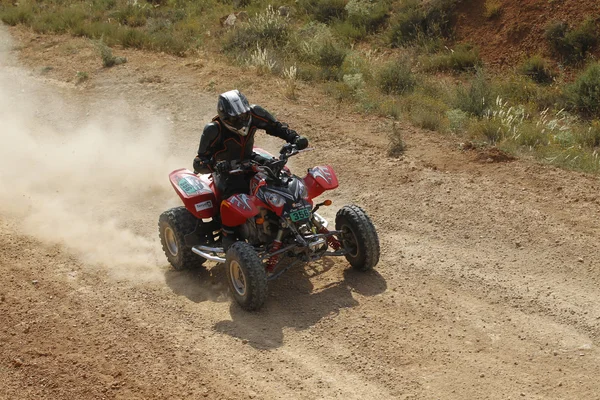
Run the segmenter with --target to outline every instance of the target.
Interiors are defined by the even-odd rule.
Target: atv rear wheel
[[[343,247],[347,252],[345,256],[348,262],[356,269],[362,271],[366,271],[371,269],[378,263],[380,254],[380,248],[378,236],[374,226],[368,216],[363,209],[355,205],[348,205],[343,207],[337,212],[336,219],[336,230],[342,231],[339,237]]]
[[[186,246],[185,241],[185,235],[193,232],[196,228],[198,221],[185,207],[176,207],[162,213],[159,218],[159,235],[163,249],[168,260],[175,270],[180,270],[189,269],[200,266],[204,263],[205,259],[193,253],[190,246]]]
[[[240,306],[245,310],[250,311],[259,309],[263,304],[267,296],[268,287],[267,284],[267,278],[264,264],[262,263],[253,247],[245,242],[238,241],[229,247],[226,256],[225,268],[227,272],[228,282],[232,295]]]

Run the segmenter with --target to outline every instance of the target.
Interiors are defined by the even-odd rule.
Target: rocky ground
[[[119,51],[129,62],[111,69],[103,69],[92,44],[79,38],[37,36],[22,29],[2,32],[2,117],[19,129],[4,129],[0,182],[0,399],[197,399],[599,399],[600,275],[598,178],[519,160],[510,161],[491,152],[461,149],[457,139],[400,125],[408,148],[403,158],[390,158],[385,154],[392,121],[353,113],[347,105],[336,104],[311,87],[300,85],[298,101],[284,99],[285,83],[232,67],[202,54],[184,59],[133,51]],[[310,138],[315,150],[296,157],[291,168],[297,172],[323,162],[335,167],[341,186],[329,196],[335,203],[323,213],[330,218],[343,203],[359,203],[372,216],[382,242],[382,259],[374,272],[363,274],[352,271],[343,260],[328,260],[291,271],[269,285],[269,297],[261,312],[245,313],[228,298],[223,271],[216,265],[197,272],[174,272],[160,253],[156,225],[160,212],[178,203],[166,177],[172,169],[191,166],[201,128],[215,112],[216,93],[236,87]],[[275,151],[278,141],[260,135],[259,144]]]

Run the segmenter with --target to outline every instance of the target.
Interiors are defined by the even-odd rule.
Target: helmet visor
[[[250,120],[250,113],[247,112],[236,116],[228,116],[225,120],[226,123],[236,129],[239,130],[246,128]]]

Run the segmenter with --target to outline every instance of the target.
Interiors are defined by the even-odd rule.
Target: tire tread
[[[336,230],[340,228],[341,222],[345,219],[352,226],[366,228],[364,229],[357,229],[355,233],[357,241],[364,244],[365,249],[363,257],[359,257],[360,259],[364,258],[364,260],[353,260],[346,256],[347,260],[351,263],[352,267],[361,271],[366,271],[374,268],[378,264],[380,253],[380,245],[378,236],[375,228],[372,222],[364,210],[360,207],[356,205],[346,205],[337,211],[336,220]]]

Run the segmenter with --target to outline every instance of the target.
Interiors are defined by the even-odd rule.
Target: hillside
[[[464,0],[458,4],[458,16],[456,26],[456,32],[457,40],[472,43],[478,47],[483,59],[490,65],[500,67],[516,67],[528,57],[537,54],[550,58],[552,53],[544,37],[545,31],[549,24],[558,21],[566,22],[572,26],[576,26],[588,18],[595,18],[600,21],[600,2],[593,0],[489,0]],[[486,5],[495,4],[498,8],[497,15],[493,17],[486,17]],[[596,48],[596,57],[600,54]]]

